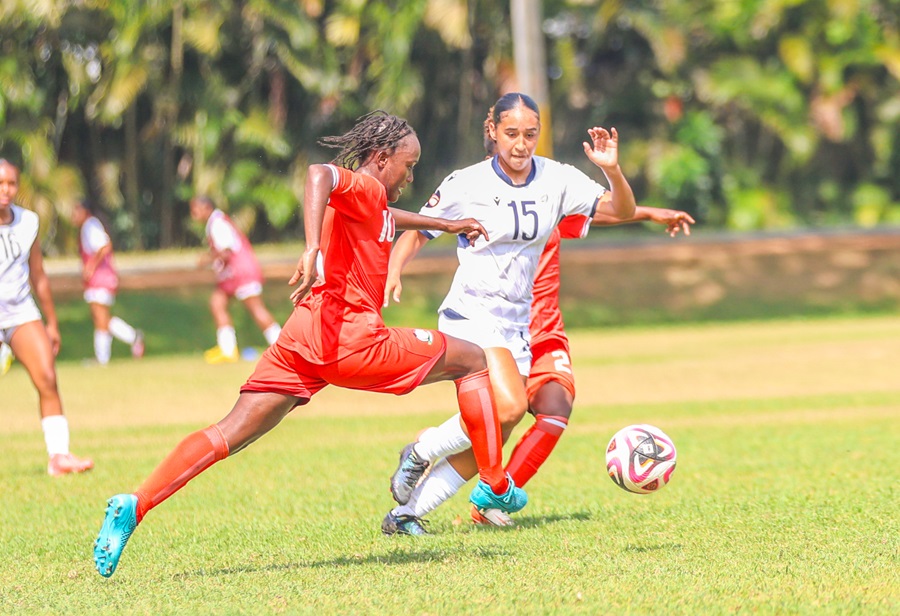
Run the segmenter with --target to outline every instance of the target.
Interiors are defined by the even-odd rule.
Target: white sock
[[[12,355],[12,351],[8,344],[0,344],[0,366],[5,361],[7,357]]]
[[[413,515],[417,517],[423,517],[451,498],[467,483],[450,464],[445,458],[437,463],[414,489],[407,504],[394,509],[393,513],[397,515]]]
[[[115,316],[111,318],[109,325],[109,332],[117,339],[131,346],[136,340],[136,330],[130,325],[120,318]]]
[[[113,337],[109,331],[94,330],[94,344],[95,356],[98,362],[102,365],[108,364],[111,356],[111,349]]]
[[[41,422],[47,450],[50,456],[57,454],[69,454],[69,430],[66,417],[62,415],[53,415],[42,418]]]
[[[274,323],[263,331],[264,336],[269,345],[274,344],[278,337],[281,331],[281,327],[276,323]]]
[[[224,355],[228,356],[235,355],[237,348],[237,343],[235,329],[231,326],[226,326],[218,329],[216,335],[217,339],[217,343]]]
[[[461,426],[461,417],[458,413],[436,428],[432,428],[421,434],[418,441],[414,447],[418,456],[431,462],[450,455],[464,451],[471,447],[471,442]]]

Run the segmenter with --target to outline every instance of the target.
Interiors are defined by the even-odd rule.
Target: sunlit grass
[[[207,367],[197,356],[151,357],[139,362],[122,359],[103,369],[63,361],[59,373],[72,427],[73,450],[95,457],[97,468],[85,477],[47,478],[34,396],[20,365],[0,381],[4,414],[0,487],[4,504],[0,529],[0,611],[7,613],[279,613],[540,614],[895,613],[900,605],[900,496],[894,470],[900,431],[900,318],[869,318],[581,332],[572,338],[579,393],[575,416],[556,453],[528,487],[530,502],[512,531],[479,530],[468,524],[465,493],[432,514],[432,536],[419,539],[382,537],[378,525],[392,502],[386,486],[399,449],[421,428],[445,419],[454,407],[452,384],[431,385],[402,398],[327,389],[254,446],[208,471],[149,515],[133,537],[115,577],[105,580],[93,571],[90,553],[108,495],[133,489],[186,433],[216,421],[228,411],[253,364]],[[626,495],[605,476],[603,449],[615,429],[636,421],[660,425],[676,442],[680,459],[671,484],[653,496]]]

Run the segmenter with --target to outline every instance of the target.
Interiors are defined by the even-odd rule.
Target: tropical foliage
[[[416,126],[424,146],[411,208],[450,170],[480,157],[482,115],[501,92],[515,88],[510,11],[506,3],[453,0],[220,0],[6,0],[0,7],[0,154],[23,166],[22,200],[41,213],[47,248],[68,251],[72,240],[65,223],[72,202],[83,195],[99,203],[111,220],[116,241],[126,248],[163,247],[197,242],[185,212],[189,194],[208,193],[259,239],[274,240],[298,233],[305,167],[330,155],[316,144],[318,137],[345,131],[356,117],[375,107],[404,115]],[[617,126],[622,138],[624,166],[642,203],[687,209],[712,228],[768,229],[799,225],[876,224],[900,221],[900,77],[900,1],[888,0],[547,0],[543,7],[552,101],[552,128],[556,157],[582,166],[581,137],[589,125]]]

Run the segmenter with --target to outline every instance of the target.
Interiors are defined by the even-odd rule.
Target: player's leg
[[[242,393],[230,413],[218,423],[192,433],[183,439],[132,494],[118,494],[109,499],[103,524],[94,545],[95,566],[101,575],[108,578],[115,572],[123,550],[134,530],[148,512],[186,485],[189,481],[216,463],[239,451],[276,426],[296,404],[297,399],[283,394],[250,392]]]
[[[244,305],[259,328],[263,333],[266,340],[269,345],[274,344],[280,333],[281,329],[280,325],[276,322],[266,307],[261,295],[257,294],[241,299]]]
[[[111,315],[111,309],[115,302],[115,292],[105,289],[88,289],[85,293],[85,298],[91,307],[91,311],[95,326],[95,352],[97,347],[97,332],[104,332],[101,342],[105,347],[103,353],[108,361],[111,349],[112,339],[117,339],[129,346],[133,357],[138,358],[142,357],[144,353],[144,346],[143,333],[135,328],[119,317]],[[106,362],[100,360],[101,352],[97,351],[97,357],[101,364]]]
[[[216,288],[210,296],[209,306],[216,328],[216,334],[217,346],[210,349],[204,354],[204,358],[208,363],[217,364],[237,361],[239,356],[235,329],[228,311],[229,296],[222,288]]]
[[[446,365],[463,365],[469,372],[465,377],[455,379],[459,409],[471,446],[480,479],[469,499],[480,508],[489,505],[494,505],[507,512],[519,511],[528,502],[525,493],[518,489],[502,468],[502,453],[503,429],[495,406],[488,359],[478,347],[472,343],[447,336],[447,349],[444,357]],[[496,354],[504,364],[498,364],[498,370],[502,375],[515,362],[509,352]],[[437,376],[441,368],[437,364],[431,374]],[[512,387],[509,391],[514,393],[516,388]]]
[[[125,545],[136,527],[147,513],[215,463],[241,450],[275,427],[296,405],[305,403],[326,384],[316,377],[302,375],[293,355],[273,345],[264,353],[229,414],[217,423],[186,436],[132,494],[120,494],[109,499],[104,522],[94,546],[95,566],[100,574],[107,577],[114,573]]]
[[[550,380],[541,385],[531,398],[531,409],[535,417],[535,422],[516,444],[506,468],[518,485],[523,485],[529,481],[548,458],[566,429],[573,406],[574,399],[570,391],[559,382]]]
[[[106,365],[110,361],[113,336],[110,331],[110,325],[111,315],[109,306],[98,301],[88,301],[94,327],[94,346],[95,358],[100,365]]]
[[[94,466],[92,460],[78,458],[69,451],[70,434],[67,420],[63,413],[62,403],[58,388],[53,352],[42,321],[31,321],[20,325],[16,328],[9,340],[10,347],[27,371],[38,393],[42,428],[49,457],[48,474],[55,476],[89,470]]]
[[[470,442],[457,415],[443,424],[422,434],[417,442],[409,445],[401,452],[401,462],[392,482],[405,489],[401,491],[391,488],[398,503],[405,504],[405,498],[425,471],[416,467],[416,462],[425,461],[425,467],[438,459],[455,454],[461,454],[454,460],[467,460],[466,468],[462,472],[466,480],[473,477],[477,469],[474,453],[469,449]],[[501,427],[501,436],[503,443],[524,414],[527,404],[520,367],[505,347],[492,347],[485,350],[493,397]]]
[[[573,408],[575,393],[575,383],[567,340],[554,338],[545,341],[535,347],[531,372],[526,386],[529,402],[530,411],[535,417],[535,424],[520,438],[505,469],[519,482],[527,483],[551,454],[566,428]]]

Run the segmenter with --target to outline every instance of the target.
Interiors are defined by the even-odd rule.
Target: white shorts
[[[530,334],[527,326],[511,325],[502,326],[484,319],[472,320],[456,316],[450,317],[445,311],[439,314],[438,330],[448,335],[474,343],[483,349],[497,347],[505,348],[510,351],[522,376],[526,377],[530,374],[531,363]]]
[[[22,325],[34,321],[42,321],[42,316],[33,299],[29,298],[29,301],[24,302],[14,308],[6,307],[3,312],[3,318],[0,324],[0,342],[9,344],[10,341],[17,328]]]
[[[235,290],[234,297],[237,299],[242,301],[250,297],[258,296],[262,294],[262,284],[258,282],[250,282],[239,287]]]
[[[90,304],[94,303],[106,306],[112,306],[115,302],[115,293],[106,288],[87,288],[84,292],[84,301]]]

